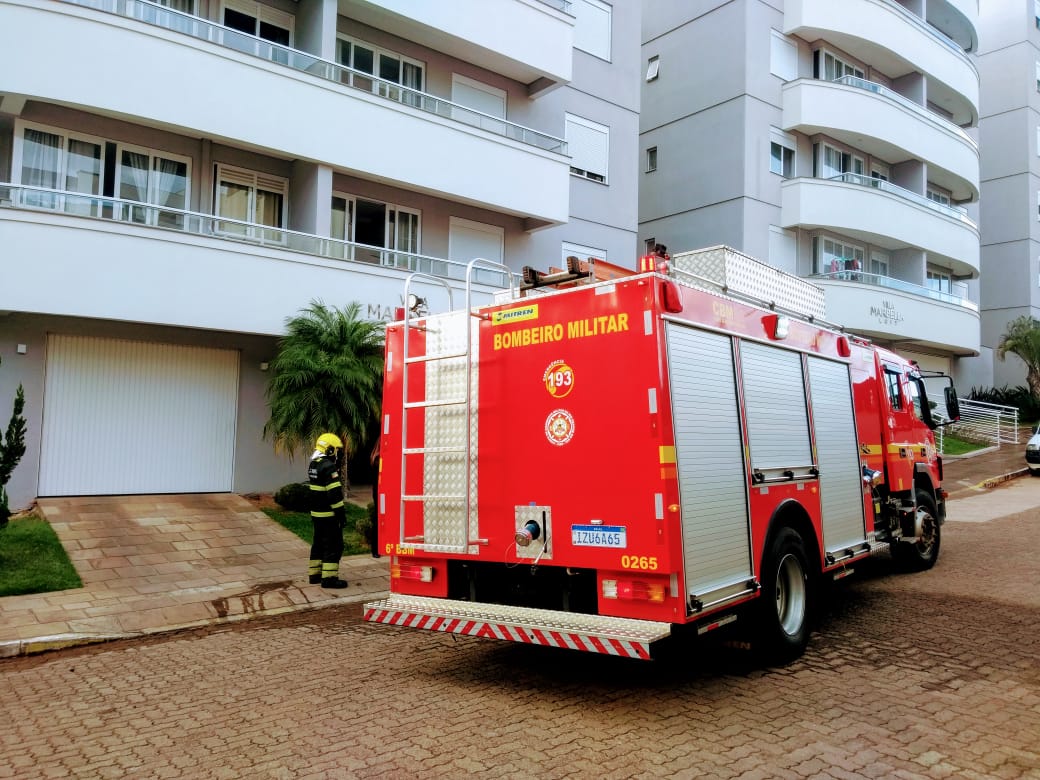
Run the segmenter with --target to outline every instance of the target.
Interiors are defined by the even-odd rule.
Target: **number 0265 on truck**
[[[487,305],[436,314],[405,317],[387,327],[377,537],[390,562],[390,596],[364,606],[367,621],[645,659],[676,634],[700,634],[738,620],[768,661],[784,663],[802,654],[808,642],[812,609],[823,582],[848,575],[855,564],[886,545],[906,569],[929,569],[937,559],[946,507],[941,461],[932,432],[937,425],[922,374],[913,362],[825,324],[821,289],[724,246],[648,261],[643,272],[561,288],[534,285]],[[944,377],[947,415],[957,418],[956,392]]]

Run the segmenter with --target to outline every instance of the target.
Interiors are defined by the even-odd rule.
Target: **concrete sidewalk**
[[[38,502],[84,582],[83,588],[48,593],[0,598],[0,658],[33,653],[85,643],[138,636],[336,604],[360,602],[384,595],[388,588],[388,561],[365,555],[344,558],[340,575],[351,583],[345,590],[326,590],[306,583],[308,545],[273,521],[243,497],[231,494],[203,494],[43,499]],[[968,457],[944,459],[944,486],[953,500],[980,494],[1000,482],[1026,473],[1023,440]],[[369,489],[358,487],[351,494],[368,501]]]

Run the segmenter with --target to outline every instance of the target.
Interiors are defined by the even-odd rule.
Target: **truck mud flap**
[[[388,598],[364,604],[364,619],[371,622],[576,650],[650,661],[650,644],[671,636],[671,625],[666,623],[521,607],[422,597],[392,595]]]

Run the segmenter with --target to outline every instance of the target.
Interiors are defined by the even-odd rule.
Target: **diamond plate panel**
[[[452,356],[426,362],[426,402],[444,402],[444,406],[430,406],[425,409],[425,447],[449,450],[444,452],[427,452],[423,459],[423,487],[424,549],[429,546],[465,552],[469,540],[476,538],[476,445],[477,415],[475,407],[467,414],[467,379],[470,383],[471,398],[475,398],[477,390],[477,321],[464,310],[428,318],[426,324],[427,357]],[[466,357],[466,327],[472,328],[472,357]],[[470,516],[466,517],[466,495],[470,496]],[[472,467],[467,481],[467,454],[471,459]]]
[[[729,247],[721,245],[707,248],[678,253],[672,256],[671,265],[675,270],[707,279],[730,290],[747,295],[759,300],[771,302],[788,310],[807,316],[823,318],[825,313],[824,293],[821,288],[800,277],[790,274]]]

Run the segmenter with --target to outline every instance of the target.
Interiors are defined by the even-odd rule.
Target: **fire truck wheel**
[[[892,555],[895,562],[903,569],[909,571],[923,571],[933,567],[939,555],[941,536],[934,499],[927,491],[917,490],[915,494],[917,518],[920,520],[922,532],[920,537],[915,542],[896,542],[892,547]]]
[[[763,659],[773,663],[786,663],[800,656],[807,646],[810,632],[810,618],[813,595],[812,581],[803,539],[795,530],[785,527],[773,535],[765,555],[762,570],[762,589],[757,618],[757,639]]]

